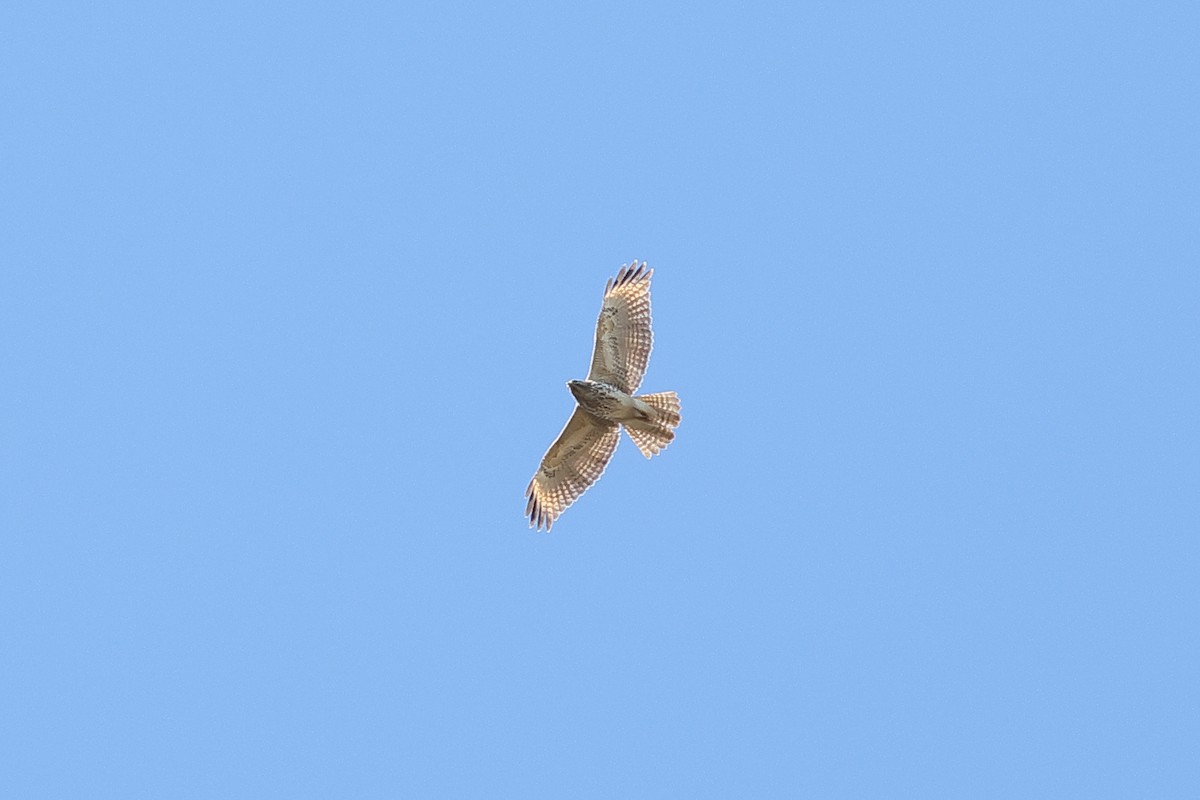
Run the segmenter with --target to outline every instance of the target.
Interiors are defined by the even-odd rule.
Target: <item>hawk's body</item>
[[[622,424],[645,457],[650,458],[669,444],[680,421],[680,404],[674,392],[634,396],[645,372],[653,342],[649,291],[652,272],[636,262],[621,269],[615,280],[609,280],[598,322],[591,368],[586,380],[567,383],[578,404],[565,427],[543,458],[540,467],[527,488],[527,513],[532,527],[550,529],[557,517],[599,478],[615,450]]]

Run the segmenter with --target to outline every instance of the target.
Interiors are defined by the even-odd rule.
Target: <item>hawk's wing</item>
[[[647,270],[644,262],[640,265],[635,261],[632,266],[622,267],[615,280],[609,279],[597,325],[595,345],[588,380],[610,384],[629,394],[633,394],[641,383],[652,348],[650,293],[650,280],[653,270]]]
[[[550,529],[556,518],[579,497],[601,476],[619,441],[619,425],[601,420],[577,406],[561,433],[546,453],[526,492],[528,499],[526,513],[529,517],[531,527]]]

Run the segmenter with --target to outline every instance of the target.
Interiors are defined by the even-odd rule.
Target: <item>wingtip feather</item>
[[[637,283],[649,281],[654,271],[648,267],[648,262],[635,260],[628,264],[622,264],[615,278],[609,278],[606,283],[605,296],[617,289]]]

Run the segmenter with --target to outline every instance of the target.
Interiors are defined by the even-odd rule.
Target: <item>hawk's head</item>
[[[585,402],[585,398],[590,398],[594,395],[594,391],[590,383],[584,380],[571,380],[566,383],[573,396],[580,402]]]

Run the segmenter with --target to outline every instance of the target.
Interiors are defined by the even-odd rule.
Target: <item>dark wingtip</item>
[[[635,259],[631,264],[621,266],[614,280],[610,278],[606,286],[606,294],[616,288],[646,280],[652,275],[653,270],[649,269],[646,261],[639,262]]]

